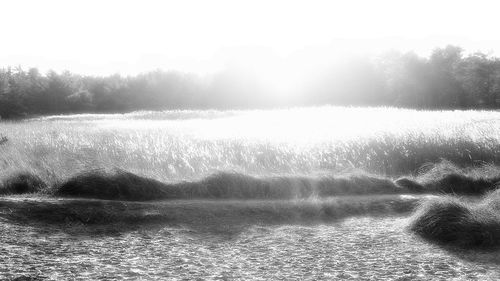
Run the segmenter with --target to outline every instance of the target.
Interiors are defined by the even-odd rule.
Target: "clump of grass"
[[[6,136],[4,136],[0,135],[0,145],[7,143],[8,139]]]
[[[346,195],[391,194],[402,193],[400,188],[395,185],[392,181],[365,174],[361,174],[337,176],[323,176],[317,177],[295,176],[285,176],[261,178],[237,173],[229,173],[225,172],[215,174],[197,182],[188,182],[177,184],[168,185],[168,198],[188,199],[195,198],[228,199],[291,199],[315,197],[322,197]]]
[[[395,182],[396,185],[406,189],[411,193],[424,193],[425,191],[425,187],[416,181],[412,179],[405,177],[404,177],[397,179]]]
[[[395,181],[361,172],[333,175],[311,176],[294,176],[256,177],[239,173],[231,172],[217,173],[198,181],[172,183],[168,184],[119,169],[109,172],[102,170],[91,170],[54,184],[51,193],[57,196],[89,198],[115,200],[125,200],[140,201],[168,199],[288,199],[350,195],[421,193],[433,193],[475,195],[481,195],[496,189],[496,183],[500,180],[500,175],[492,170],[485,172],[483,168],[468,171],[461,169],[446,161],[442,161],[414,178],[404,177]]]
[[[489,165],[484,165],[467,169],[460,168],[449,161],[441,160],[440,162],[426,165],[420,169],[419,175],[414,178],[406,177],[399,178],[394,182],[399,186],[407,189],[411,192],[420,193],[438,193],[464,195],[483,195],[496,189],[497,185],[500,181],[500,168]]]
[[[482,202],[478,203],[467,202],[455,197],[447,196],[433,199],[422,204],[418,209],[410,225],[410,229],[417,234],[426,239],[437,243],[467,249],[495,249],[500,247],[500,191],[495,191],[484,198]]]
[[[122,200],[141,201],[165,199],[289,199],[346,195],[391,194],[405,193],[402,189],[398,187],[390,180],[363,174],[338,176],[310,177],[288,176],[261,178],[235,173],[218,173],[198,181],[168,184],[120,170],[109,172],[101,170],[93,170],[70,178],[55,187],[53,194],[57,196],[114,200]]]
[[[493,168],[491,165],[485,164],[479,166],[466,168],[461,168],[446,160],[441,160],[440,162],[424,166],[421,169],[421,174],[419,175],[419,179],[428,191],[435,190],[439,192],[446,193],[468,195],[482,195],[496,189],[496,185],[500,180],[500,171],[497,166]]]
[[[46,189],[47,187],[46,183],[42,179],[36,175],[26,172],[21,173],[17,173],[9,176],[2,182],[4,183],[0,185],[0,194],[4,195],[15,194],[37,193],[42,191]]]
[[[403,177],[396,180],[395,184],[406,189],[412,193],[441,193],[446,194],[469,195],[481,195],[496,189],[496,184],[499,179],[475,179],[465,175],[459,174],[448,174],[438,178],[421,183],[413,179],[407,177]]]
[[[165,197],[165,190],[163,189],[166,185],[158,181],[152,179],[141,177],[132,173],[121,170],[116,170],[111,172],[107,172],[102,170],[95,170],[86,172],[73,177],[55,187],[54,194],[58,196],[117,200],[145,201],[150,200],[160,199]]]

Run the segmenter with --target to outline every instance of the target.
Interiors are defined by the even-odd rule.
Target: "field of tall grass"
[[[9,139],[0,146],[0,177],[22,170],[37,175],[50,185],[55,184],[82,171],[117,168],[164,182],[174,182],[186,180],[198,180],[220,171],[232,171],[254,176],[293,175],[309,175],[359,170],[383,176],[394,177],[416,174],[427,167],[444,159],[459,167],[468,167],[500,164],[500,113],[493,111],[421,111],[387,108],[359,108],[322,107],[267,111],[241,111],[221,112],[213,111],[143,112],[119,115],[89,115],[57,116],[0,123],[0,134]]]
[[[500,177],[500,112],[492,111],[422,111],[390,108],[321,107],[271,110],[237,111],[192,111],[138,112],[127,114],[50,116],[17,121],[0,122],[0,134],[4,140],[0,145],[0,194],[34,193],[49,196],[139,201],[169,199],[283,200],[361,195],[368,196],[416,194],[483,195],[496,190]],[[404,212],[418,209],[411,230],[425,238],[460,245],[478,244],[497,245],[482,241],[500,235],[500,220],[497,215],[498,195],[478,209],[457,198],[420,205],[413,201]],[[332,215],[330,209],[313,203],[317,217],[337,217],[340,213],[367,214],[366,210],[390,210],[391,199],[379,203],[372,203],[350,210],[345,204]],[[461,227],[470,233],[480,232],[469,237],[470,243],[441,237],[441,233],[449,233]],[[462,213],[457,224],[446,230],[447,212],[452,209]],[[30,205],[30,210],[38,210],[43,214],[54,214],[55,207],[37,209]],[[262,211],[268,215],[277,210],[276,206]],[[0,205],[12,211],[11,204],[6,201]],[[24,215],[26,210],[20,205],[17,209]],[[288,217],[280,213],[273,214],[278,217]]]

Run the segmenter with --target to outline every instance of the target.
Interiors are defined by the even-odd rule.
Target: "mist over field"
[[[52,71],[43,74],[36,68],[6,67],[0,70],[0,116],[5,119],[54,114],[83,113],[122,113],[140,110],[207,109],[248,109],[323,105],[392,106],[421,109],[497,109],[500,105],[500,61],[497,57],[480,52],[465,54],[462,48],[450,45],[440,48],[435,48],[429,57],[423,57],[411,52],[405,53],[390,51],[374,56],[350,56],[334,61],[326,60],[323,65],[311,67],[291,62],[287,69],[274,67],[264,64],[259,66],[235,65],[210,75],[160,70],[147,72],[132,76],[113,75],[109,76],[96,76],[82,75],[67,71],[59,73]]]

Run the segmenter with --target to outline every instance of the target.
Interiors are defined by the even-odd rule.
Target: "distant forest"
[[[53,71],[43,74],[34,68],[25,71],[19,67],[0,69],[0,117],[5,119],[39,115],[74,113],[113,113],[140,110],[189,109],[230,109],[320,105],[328,104],[339,105],[366,105],[377,106],[381,105],[423,109],[437,109],[500,108],[500,59],[481,53],[464,55],[461,48],[453,46],[435,49],[428,58],[419,56],[413,53],[390,53],[373,58],[361,58],[349,60],[345,63],[328,68],[289,97],[283,95],[279,98],[259,83],[258,79],[229,71],[217,73],[208,79],[192,74],[176,72],[155,71],[128,77],[117,75],[102,77],[76,75],[69,72],[57,73]]]

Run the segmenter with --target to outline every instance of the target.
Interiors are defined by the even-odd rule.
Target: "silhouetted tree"
[[[35,67],[26,71],[19,67],[0,69],[0,117],[5,118],[13,118],[25,116],[73,112],[124,112],[136,110],[144,110],[214,108],[226,109],[235,108],[257,108],[273,106],[337,104],[344,105],[385,105],[415,108],[500,108],[500,59],[481,53],[464,56],[461,48],[454,46],[448,46],[434,50],[428,59],[412,53],[389,52],[377,58],[363,58],[347,59],[342,63],[333,65],[289,99],[275,97],[260,79],[258,73],[239,69],[231,69],[215,74],[209,79],[203,79],[195,75],[176,72],[166,72],[158,70],[133,76],[124,77],[119,75],[101,77],[76,75],[69,72],[58,73],[51,71],[42,75]]]
[[[464,106],[464,93],[456,74],[460,63],[462,59],[462,49],[458,47],[450,45],[441,49],[435,49],[430,58],[429,62],[431,66],[431,91],[433,98],[431,104],[432,106],[450,108],[455,108]]]

